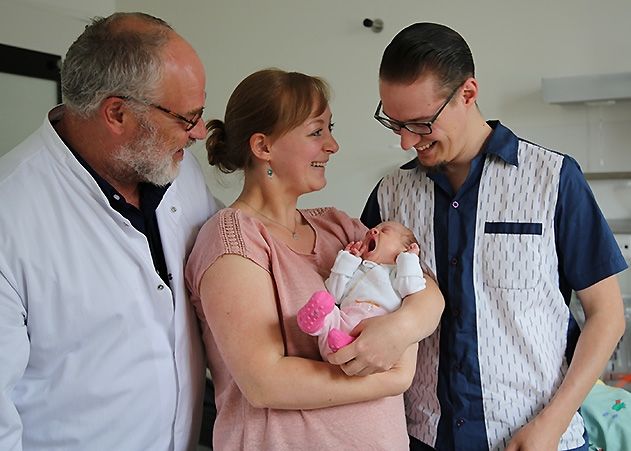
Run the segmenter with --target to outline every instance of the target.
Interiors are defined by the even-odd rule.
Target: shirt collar
[[[123,195],[118,192],[115,188],[95,171],[81,156],[81,155],[72,148],[66,142],[66,145],[78,161],[89,173],[93,177],[97,184],[108,200],[110,204],[114,209],[118,210],[127,203]],[[159,186],[149,183],[142,182],[139,186],[140,204],[142,210],[155,210],[158,206],[170,185],[163,186]]]
[[[518,165],[518,147],[519,141],[516,135],[498,121],[494,120],[495,121],[487,121],[488,124],[493,130],[482,149],[482,153],[496,155],[507,163],[517,167]]]

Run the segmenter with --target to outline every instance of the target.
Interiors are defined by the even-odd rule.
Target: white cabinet
[[[558,124],[547,131],[559,142],[572,144],[563,150],[568,152],[578,160],[588,178],[631,178],[631,71],[625,73],[586,75],[550,78],[543,78],[541,83],[544,102],[551,104],[550,108],[558,109],[559,116],[571,116],[573,120]]]
[[[617,101],[631,99],[631,72],[624,73],[587,75],[551,78],[542,78],[542,85],[543,97],[545,102],[553,104],[583,103]]]

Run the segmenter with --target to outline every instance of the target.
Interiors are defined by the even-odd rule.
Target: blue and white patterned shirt
[[[455,193],[444,174],[421,167],[415,159],[381,180],[370,196],[361,219],[369,228],[384,220],[397,220],[413,230],[419,240],[421,262],[435,274],[447,304],[438,332],[421,342],[415,380],[406,395],[406,409],[410,434],[439,450],[486,449],[503,449],[516,431],[535,416],[551,398],[563,380],[580,331],[568,308],[571,291],[583,289],[626,268],[626,263],[578,165],[571,157],[548,150],[519,138],[497,121],[490,121],[493,131],[479,155],[472,161],[467,180]],[[560,441],[559,449],[574,449],[584,445],[584,429],[582,419],[577,412]]]

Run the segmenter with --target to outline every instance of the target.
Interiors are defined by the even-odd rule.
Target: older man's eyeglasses
[[[410,132],[421,136],[432,134],[432,125],[438,118],[441,113],[449,103],[458,91],[462,85],[459,85],[448,97],[439,109],[429,121],[421,122],[412,121],[408,122],[401,122],[382,115],[382,102],[380,101],[374,114],[374,118],[384,126],[398,133],[403,127]]]
[[[185,123],[185,131],[190,131],[195,127],[202,117],[204,109],[203,106],[199,111],[195,112],[192,118],[188,118],[170,110],[160,105],[154,103],[139,99],[129,96],[111,96],[126,100],[131,100],[157,109]]]

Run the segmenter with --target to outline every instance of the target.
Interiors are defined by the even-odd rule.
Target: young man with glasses
[[[205,71],[194,49],[162,20],[140,13],[118,13],[94,20],[68,50],[61,73],[64,104],[53,109],[39,129],[0,160],[0,243],[0,450],[61,449],[191,450],[198,442],[205,374],[200,337],[183,279],[183,265],[201,225],[218,209],[218,202],[209,194],[195,157],[184,149],[207,134],[201,117],[205,100]]]
[[[412,449],[465,450],[481,449],[588,450],[583,422],[577,410],[604,367],[624,329],[621,295],[615,275],[627,266],[575,160],[521,139],[498,121],[485,121],[477,107],[478,88],[471,51],[461,36],[446,26],[419,22],[401,31],[385,49],[379,73],[380,102],[374,118],[399,136],[402,149],[415,149],[417,158],[381,180],[367,202],[361,219],[370,227],[384,220],[397,220],[413,230],[419,239],[422,261],[435,275],[447,302],[439,331],[420,344],[416,378],[405,399]],[[581,333],[567,308],[572,290],[576,290],[587,316]],[[400,334],[401,342],[410,339]]]

